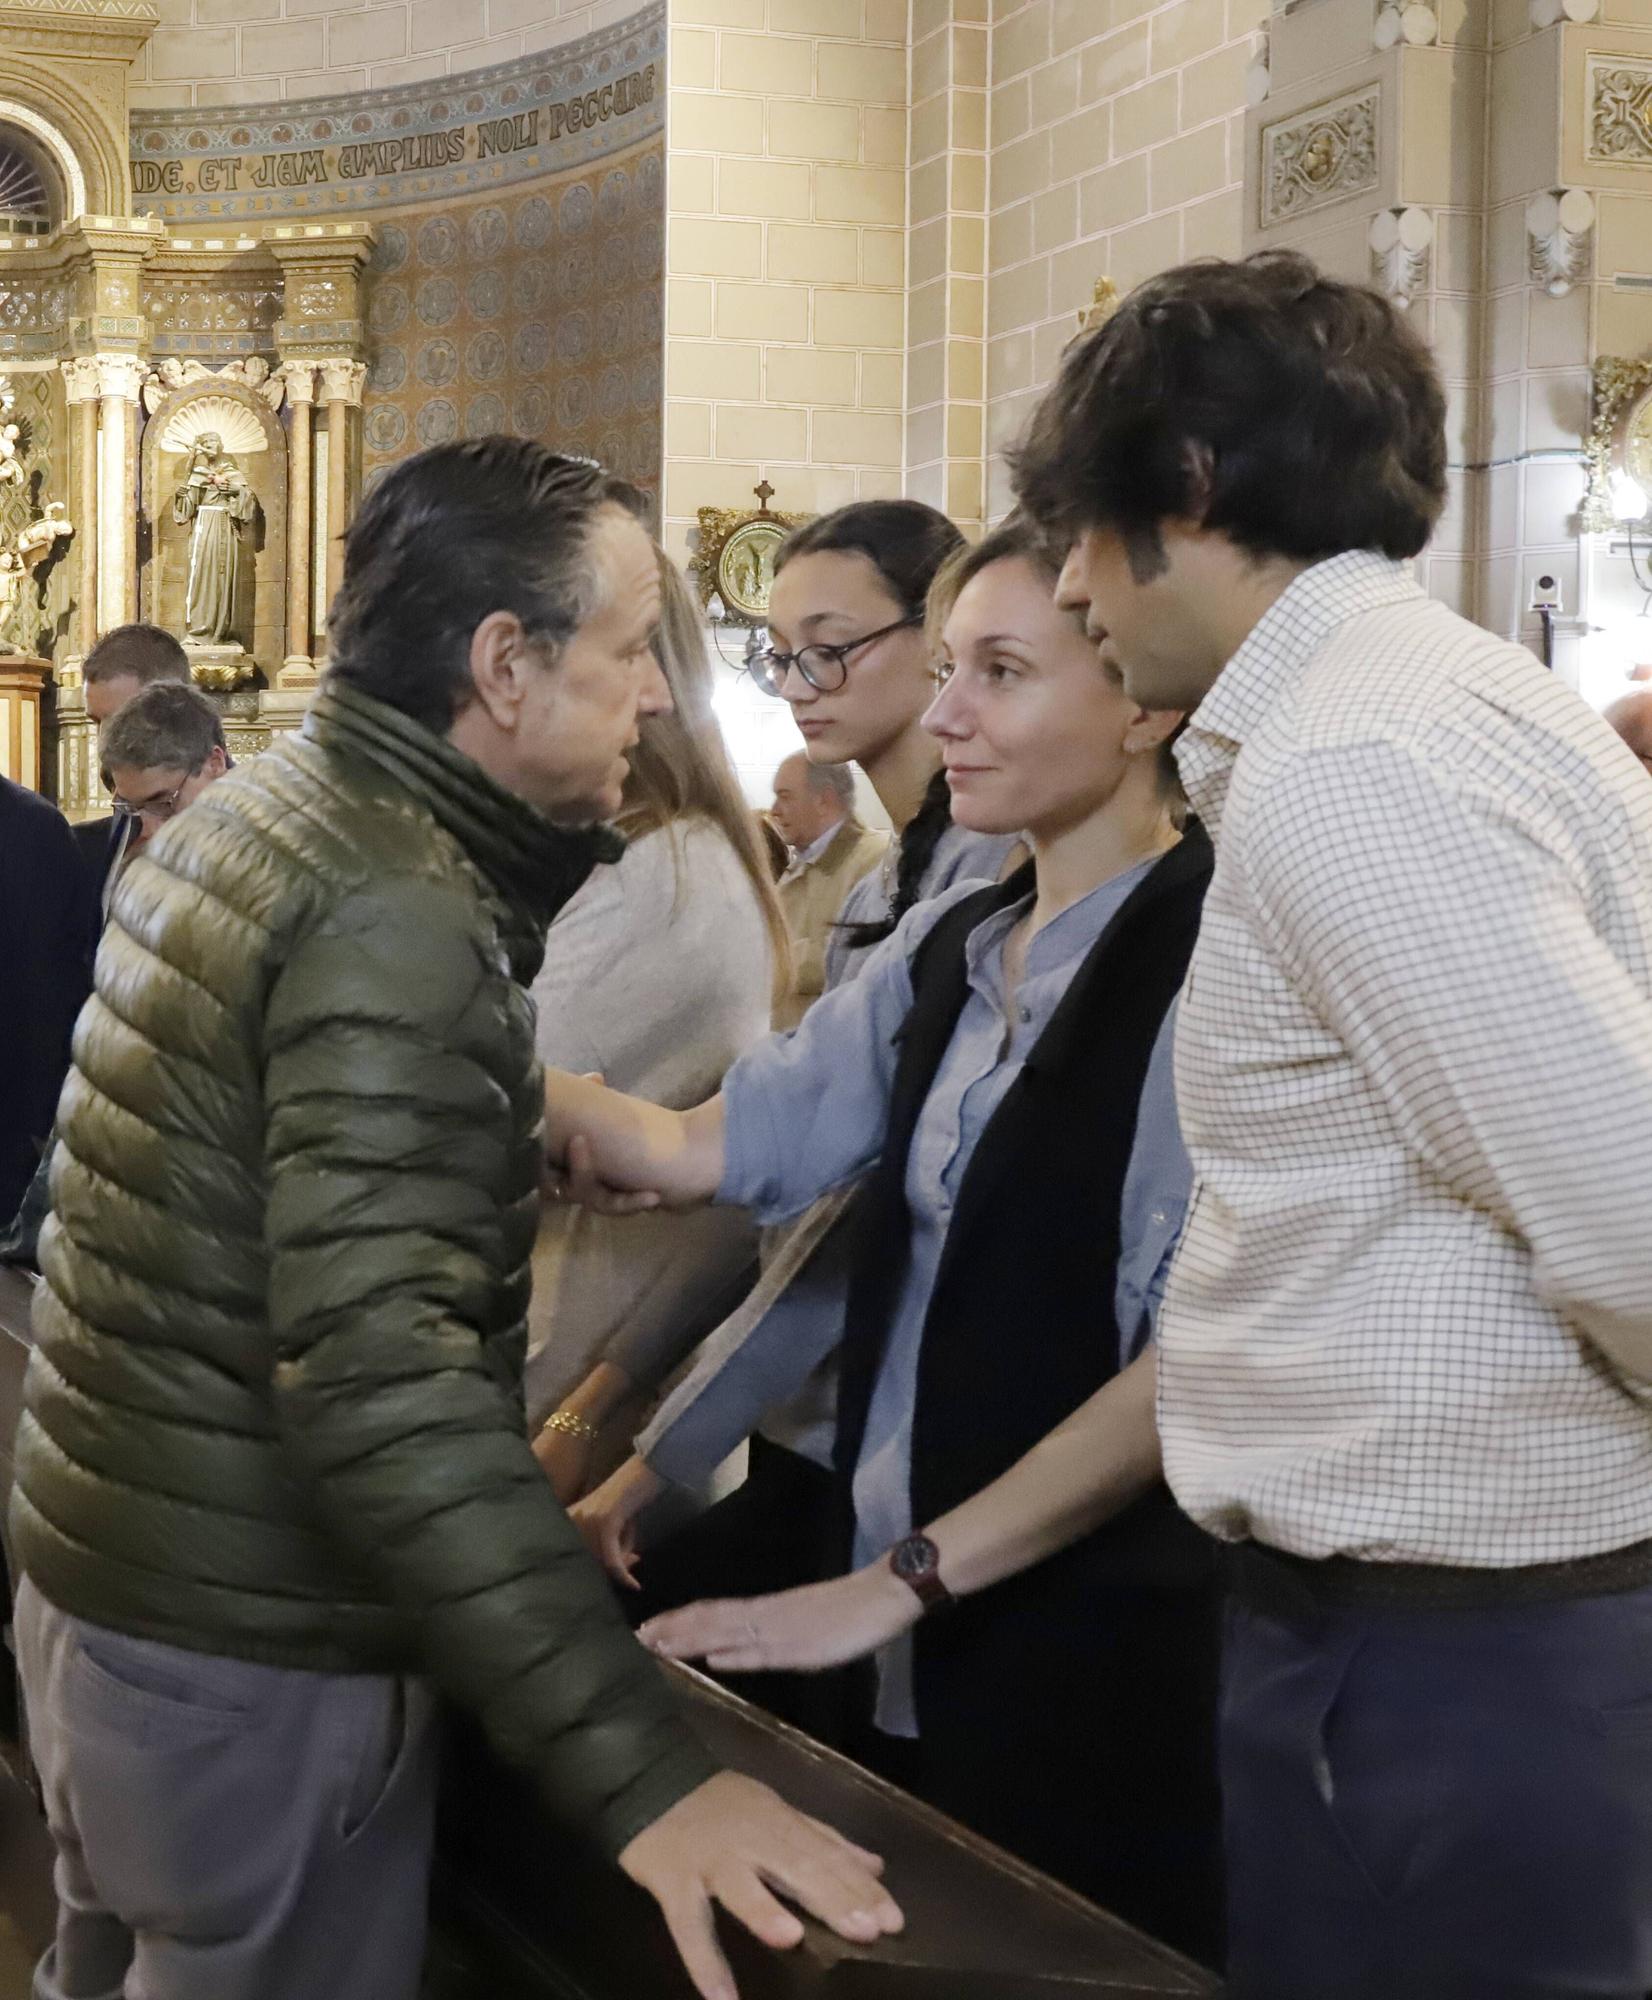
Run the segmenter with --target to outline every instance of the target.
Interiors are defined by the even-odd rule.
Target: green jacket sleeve
[[[659,1670],[622,1622],[603,1579],[529,1452],[516,1386],[486,1336],[510,1316],[536,1200],[537,1090],[523,1090],[532,1044],[468,884],[395,878],[346,899],[293,948],[270,994],[265,1029],[270,1310],[278,1351],[274,1391],[283,1445],[329,1529],[418,1630],[429,1669],[453,1697],[476,1712],[502,1755],[535,1776],[555,1808],[617,1851],[715,1768],[677,1714]]]

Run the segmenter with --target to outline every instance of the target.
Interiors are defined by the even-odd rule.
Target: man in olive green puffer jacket
[[[800,1935],[768,1881],[861,1940],[899,1923],[869,1858],[749,1781],[713,1771],[552,1496],[524,1440],[519,1381],[540,1168],[541,1092],[526,985],[540,965],[550,918],[618,842],[596,823],[616,808],[638,718],[669,703],[650,645],[660,602],[656,556],[621,487],[592,464],[498,437],[421,454],[383,479],[353,525],[332,626],[333,670],[299,733],[218,784],[157,838],[121,881],[63,1099],[10,1528],[25,1572],[16,1617],[33,1733],[59,1855],[60,1929],[36,1993],[97,2000],[130,1980],[152,2000],[407,2000],[417,1982],[431,1814],[430,1676],[479,1714],[497,1745],[657,1897],[703,1993],[733,1993],[710,1923],[713,1895],[776,1945]]]

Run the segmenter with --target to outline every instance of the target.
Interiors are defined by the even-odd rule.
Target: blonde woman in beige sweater
[[[630,843],[618,864],[598,869],[553,924],[553,944],[535,988],[538,1053],[547,1066],[603,1074],[611,1084],[665,1106],[685,1109],[715,1091],[730,1063],[767,1032],[774,998],[789,980],[787,933],[753,817],[743,801],[712,711],[712,674],[706,632],[687,584],[662,553],[663,617],[656,649],[675,709],[644,721],[616,825]],[[561,1403],[568,1391],[597,1372],[602,1383],[660,1380],[700,1330],[715,1322],[722,1297],[755,1257],[755,1232],[742,1212],[618,1218],[547,1205],[535,1252],[525,1393],[537,1454],[563,1499],[576,1498],[591,1474],[598,1428]]]

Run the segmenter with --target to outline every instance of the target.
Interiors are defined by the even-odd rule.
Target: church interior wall
[[[699,506],[749,507],[758,482],[773,485],[779,510],[810,512],[903,489],[906,313],[907,0],[672,0],[668,173],[665,529],[668,548],[685,555]]]
[[[1242,238],[1245,82],[1267,14],[1267,0],[995,0],[991,33],[991,217],[987,320],[987,428],[990,515],[1000,517],[1010,503],[1001,457],[1049,380],[1099,277],[1110,277],[1120,290],[1194,255],[1238,255]]]
[[[325,94],[377,90],[426,81],[542,53],[627,20],[636,12],[636,0],[155,0],[160,22],[134,73],[130,99],[134,109],[252,105]]]
[[[701,507],[805,512],[901,491],[933,502],[976,533],[1011,504],[1002,459],[1095,298],[1189,257],[1286,244],[1390,292],[1434,347],[1450,399],[1451,500],[1421,572],[1435,595],[1494,629],[1551,647],[1561,672],[1606,694],[1647,645],[1647,547],[1603,514],[1602,368],[1652,366],[1652,0],[1206,0],[651,0],[154,0],[23,0],[0,0],[8,88],[85,155],[82,243],[11,242],[0,292],[0,359],[39,406],[32,474],[69,500],[83,418],[57,378],[61,361],[97,362],[99,411],[135,407],[135,366],[296,360],[310,371],[311,486],[347,506],[397,459],[420,446],[501,426],[601,456],[658,491],[665,543],[689,560]],[[35,631],[57,660],[83,643],[74,555],[41,572]],[[605,63],[652,79],[599,123],[535,132],[535,115],[575,99]],[[731,679],[724,700],[755,790],[786,720]],[[336,566],[319,496],[305,574],[316,641]],[[95,448],[142,466],[140,414],[122,442],[98,415]],[[114,187],[105,160],[130,103],[130,191]],[[105,521],[98,617],[125,601],[108,581],[121,536]],[[267,603],[261,643],[279,652],[279,617]]]
[[[0,480],[0,535],[73,531],[21,578],[6,555],[6,641],[51,672],[42,697],[6,689],[7,744],[23,741],[22,708],[45,757],[32,774],[76,813],[101,803],[78,666],[98,632],[137,615],[195,635],[198,615],[235,628],[199,634],[195,675],[222,699],[233,749],[245,755],[298,718],[325,658],[325,614],[338,580],[342,531],[357,500],[392,463],[424,446],[505,429],[602,458],[657,494],[663,442],[665,3],[568,7],[536,26],[519,10],[507,35],[475,38],[463,2],[447,10],[450,45],[426,54],[437,75],[358,88],[352,68],[327,69],[325,95],[270,94],[310,73],[270,74],[258,49],[259,18],[157,20],[141,0],[0,0],[0,18],[27,17],[0,49],[0,132],[18,219],[0,238],[0,375],[6,376],[8,469]],[[118,183],[28,173],[45,104],[35,76],[57,39],[88,58],[63,86],[78,116],[44,124],[44,145],[80,158],[69,133],[92,123],[104,70],[125,73],[169,26],[179,81],[139,88],[117,123],[128,159]],[[192,595],[194,515],[174,502],[197,436],[229,425],[238,435],[222,463],[253,497],[215,611]],[[233,38],[240,90],[216,87],[203,75],[223,33]],[[348,8],[313,23],[327,54]]]

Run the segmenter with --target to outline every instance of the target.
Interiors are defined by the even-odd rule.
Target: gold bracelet
[[[579,1439],[594,1442],[599,1438],[598,1428],[582,1415],[559,1408],[544,1423],[542,1431],[553,1431]]]

